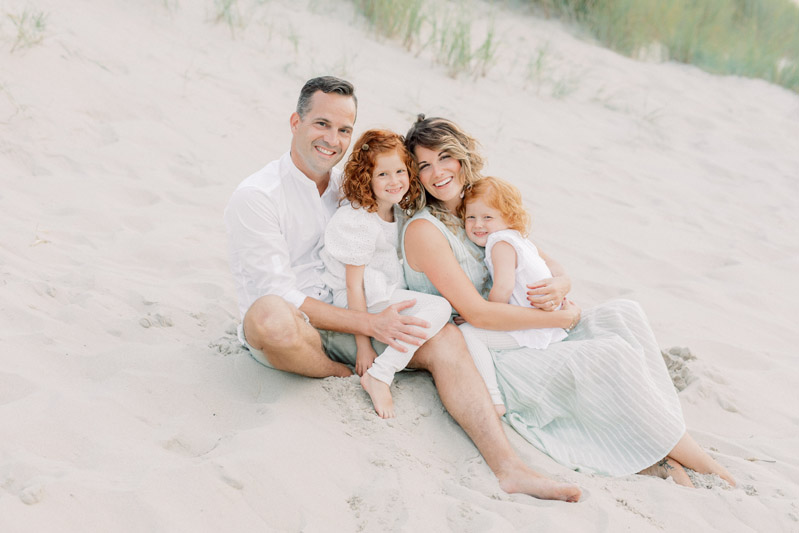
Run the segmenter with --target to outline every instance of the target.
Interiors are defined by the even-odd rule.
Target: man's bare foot
[[[677,484],[688,487],[694,488],[693,484],[684,468],[680,463],[669,457],[668,456],[655,464],[639,472],[639,474],[657,477],[664,479],[671,477]]]
[[[519,461],[498,476],[500,486],[506,493],[518,493],[527,494],[540,499],[557,500],[572,502],[578,502],[581,496],[581,490],[578,486],[568,483],[558,482],[541,475]]]
[[[395,417],[393,399],[390,393],[389,385],[371,376],[368,372],[364,372],[360,380],[363,388],[369,394],[376,412],[382,418],[391,418]]]
[[[494,404],[494,407],[497,413],[500,418],[506,413],[506,408],[504,404]]]

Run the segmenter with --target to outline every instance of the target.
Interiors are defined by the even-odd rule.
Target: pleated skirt
[[[499,385],[507,408],[506,421],[521,435],[541,451],[567,467],[583,472],[614,476],[622,476],[638,472],[654,464],[666,456],[684,434],[685,425],[679,400],[646,317],[638,303],[627,300],[615,300],[583,312],[581,321],[566,339],[541,350],[524,348],[493,352]]]

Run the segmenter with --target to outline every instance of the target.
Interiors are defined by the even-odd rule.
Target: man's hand
[[[555,311],[563,302],[571,287],[570,279],[565,275],[556,277],[545,279],[533,284],[528,284],[527,298],[532,306],[545,311]]]
[[[406,300],[390,306],[379,313],[370,315],[370,336],[402,352],[407,352],[406,348],[396,341],[402,341],[412,345],[421,346],[427,339],[426,333],[417,327],[426,328],[430,326],[428,322],[413,316],[401,315],[400,311],[414,306],[417,300]]]
[[[378,355],[371,346],[357,349],[355,369],[358,376],[363,376],[367,369],[371,367]]]

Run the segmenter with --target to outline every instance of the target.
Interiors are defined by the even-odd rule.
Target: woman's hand
[[[533,284],[528,284],[527,298],[532,306],[545,311],[555,311],[563,302],[571,287],[570,279],[566,276],[558,276],[551,278],[545,279]]]
[[[363,376],[367,369],[371,367],[374,361],[377,357],[377,354],[371,346],[357,349],[355,369],[358,376]]]
[[[571,317],[571,323],[564,327],[567,331],[571,331],[579,322],[581,318],[581,310],[579,306],[570,300],[564,299],[562,304],[561,311],[566,311]]]

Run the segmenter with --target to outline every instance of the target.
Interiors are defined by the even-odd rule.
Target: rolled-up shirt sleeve
[[[255,300],[267,294],[277,295],[299,308],[305,300],[306,295],[298,289],[297,279],[292,267],[288,244],[281,228],[280,209],[273,199],[257,188],[240,188],[233,193],[225,213],[231,270],[237,282],[238,303],[242,318]]]

